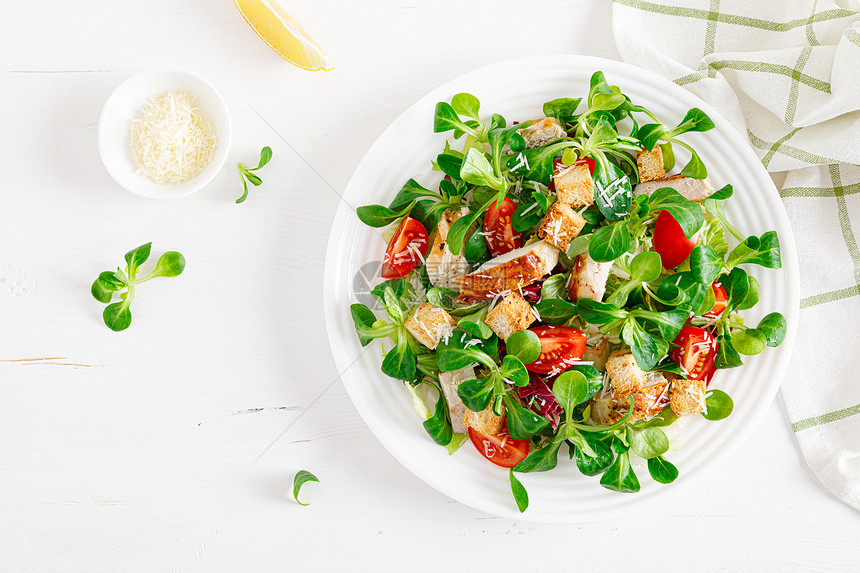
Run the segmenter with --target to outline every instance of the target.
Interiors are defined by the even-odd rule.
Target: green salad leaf
[[[183,255],[174,251],[168,251],[161,255],[152,271],[138,279],[139,268],[149,259],[151,251],[151,241],[124,254],[126,268],[115,271],[103,271],[91,286],[91,294],[98,301],[107,304],[102,314],[105,325],[116,332],[129,328],[132,320],[131,305],[136,293],[136,287],[154,278],[163,277],[176,277],[184,271],[186,263]],[[119,293],[119,302],[111,303],[114,293]]]

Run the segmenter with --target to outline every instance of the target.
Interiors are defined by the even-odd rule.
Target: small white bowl
[[[131,76],[118,86],[106,101],[99,119],[97,137],[99,152],[106,169],[116,182],[126,189],[141,196],[154,199],[173,199],[187,196],[199,190],[211,181],[224,165],[229,151],[231,136],[231,123],[229,111],[222,97],[210,83],[198,75],[182,69],[147,70]],[[217,145],[214,155],[208,165],[194,177],[182,183],[157,183],[140,173],[129,142],[131,121],[140,115],[143,104],[150,97],[159,95],[168,91],[184,91],[197,98],[200,107],[214,123],[217,139]]]

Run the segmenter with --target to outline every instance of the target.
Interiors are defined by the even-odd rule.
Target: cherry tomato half
[[[720,283],[714,282],[712,285],[712,289],[714,293],[716,301],[713,307],[708,314],[713,315],[720,315],[726,309],[728,300],[727,297],[727,293],[724,287]]]
[[[558,373],[575,364],[584,354],[586,347],[586,336],[583,332],[570,327],[551,325],[545,325],[529,329],[537,335],[541,344],[541,350],[538,359],[533,362],[524,365],[529,371],[542,374]]]
[[[687,260],[696,242],[686,237],[680,225],[668,211],[661,211],[656,220],[654,232],[653,248],[661,257],[662,265],[667,269],[672,269]]]
[[[679,365],[686,374],[689,379],[700,380],[705,380],[712,371],[717,353],[718,345],[716,338],[704,329],[692,326],[685,326],[673,342],[677,345],[670,353],[670,359]]]
[[[384,256],[381,276],[386,279],[399,278],[407,275],[413,270],[427,253],[429,245],[427,232],[423,225],[417,220],[406,216],[397,228],[393,237],[389,243]],[[420,252],[420,256],[416,253]]]
[[[469,427],[468,434],[473,445],[487,460],[501,467],[512,468],[528,456],[530,440],[516,440],[506,434],[488,435]]]
[[[502,255],[522,246],[523,242],[523,233],[514,230],[512,222],[512,216],[517,207],[516,203],[507,196],[500,205],[493,203],[485,214],[482,232],[487,233],[484,237],[487,245],[493,256]]]

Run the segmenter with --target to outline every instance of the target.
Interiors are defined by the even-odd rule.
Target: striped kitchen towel
[[[860,63],[860,0],[803,0],[776,2],[739,0],[613,0],[614,36],[622,59],[675,81],[720,110],[748,140],[770,172],[785,172],[781,195],[795,234],[801,265],[801,318],[795,355],[781,390],[793,429],[808,465],[826,487],[849,505],[860,508],[860,265]]]

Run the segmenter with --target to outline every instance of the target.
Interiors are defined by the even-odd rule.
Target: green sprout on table
[[[293,488],[293,496],[298,505],[306,506],[309,504],[299,500],[299,494],[303,485],[308,482],[315,482],[319,483],[319,479],[312,473],[307,470],[301,470],[294,475]]]
[[[243,182],[244,192],[235,202],[238,204],[244,202],[248,195],[248,182],[252,183],[255,187],[261,185],[262,181],[260,177],[252,172],[259,170],[271,160],[272,155],[272,151],[270,147],[264,146],[261,151],[258,166],[254,168],[247,168],[242,163],[238,163],[238,169]]]
[[[137,286],[153,278],[160,277],[175,277],[182,273],[185,267],[185,259],[183,255],[175,251],[168,251],[160,256],[154,269],[143,277],[137,278],[140,267],[149,257],[151,249],[151,242],[140,246],[126,253],[124,258],[127,264],[124,270],[118,267],[116,271],[108,271],[102,272],[92,285],[91,292],[95,299],[103,303],[111,303],[114,292],[119,292],[120,301],[108,305],[103,312],[103,320],[108,327],[115,331],[122,331],[129,327],[132,319],[130,305],[134,297]]]

